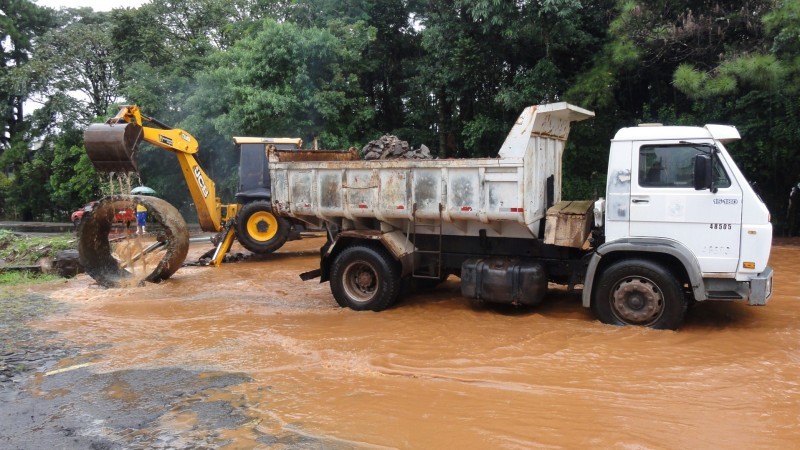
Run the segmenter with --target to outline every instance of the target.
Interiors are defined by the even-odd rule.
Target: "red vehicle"
[[[124,223],[127,228],[131,223],[136,221],[135,211],[131,208],[126,208],[115,212],[114,218],[114,222]],[[85,212],[91,211],[97,203],[97,201],[93,201],[88,203],[81,208],[73,212],[72,213],[70,219],[76,228],[79,224]]]

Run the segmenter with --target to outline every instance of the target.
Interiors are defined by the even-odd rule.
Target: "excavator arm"
[[[201,229],[205,231],[219,232],[224,229],[223,212],[226,218],[235,217],[237,205],[222,205],[220,199],[216,197],[215,184],[202,169],[194,156],[198,149],[198,142],[191,134],[183,130],[171,127],[151,117],[143,115],[137,105],[122,105],[117,114],[102,124],[91,124],[84,133],[85,146],[88,156],[98,171],[107,172],[128,172],[137,170],[136,159],[139,142],[144,141],[163,149],[173,152],[177,158],[196,208]]]
[[[137,105],[124,105],[120,107],[117,115],[107,120],[106,124],[110,125],[119,124],[135,124],[143,128],[143,134],[142,139],[158,147],[178,153],[183,153],[192,154],[197,153],[199,145],[196,139],[190,134],[183,130],[171,127],[156,119],[142,114]],[[144,126],[145,122],[152,126]]]

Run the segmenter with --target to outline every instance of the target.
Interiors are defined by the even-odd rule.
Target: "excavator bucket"
[[[111,124],[105,123],[103,124],[92,124],[84,131],[84,142],[87,154],[96,169],[101,172],[129,172],[137,170],[136,159],[136,153],[138,144],[142,138],[142,127],[134,123],[117,123]]]

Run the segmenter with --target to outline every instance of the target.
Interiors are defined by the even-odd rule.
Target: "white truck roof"
[[[709,124],[702,127],[680,126],[644,126],[623,128],[619,130],[613,139],[615,141],[665,140],[679,138],[687,140],[696,139],[716,139],[724,143],[740,139],[739,131],[733,126]]]

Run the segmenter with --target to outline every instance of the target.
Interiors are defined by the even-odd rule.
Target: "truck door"
[[[630,235],[640,237],[661,237],[678,241],[691,250],[697,258],[703,272],[736,273],[739,256],[742,206],[742,190],[723,161],[715,157],[714,170],[716,193],[709,190],[694,190],[693,185],[693,163],[695,154],[709,152],[709,147],[695,146],[688,144],[678,144],[672,143],[643,142],[634,143],[632,150],[633,168],[632,172],[630,218]]]

